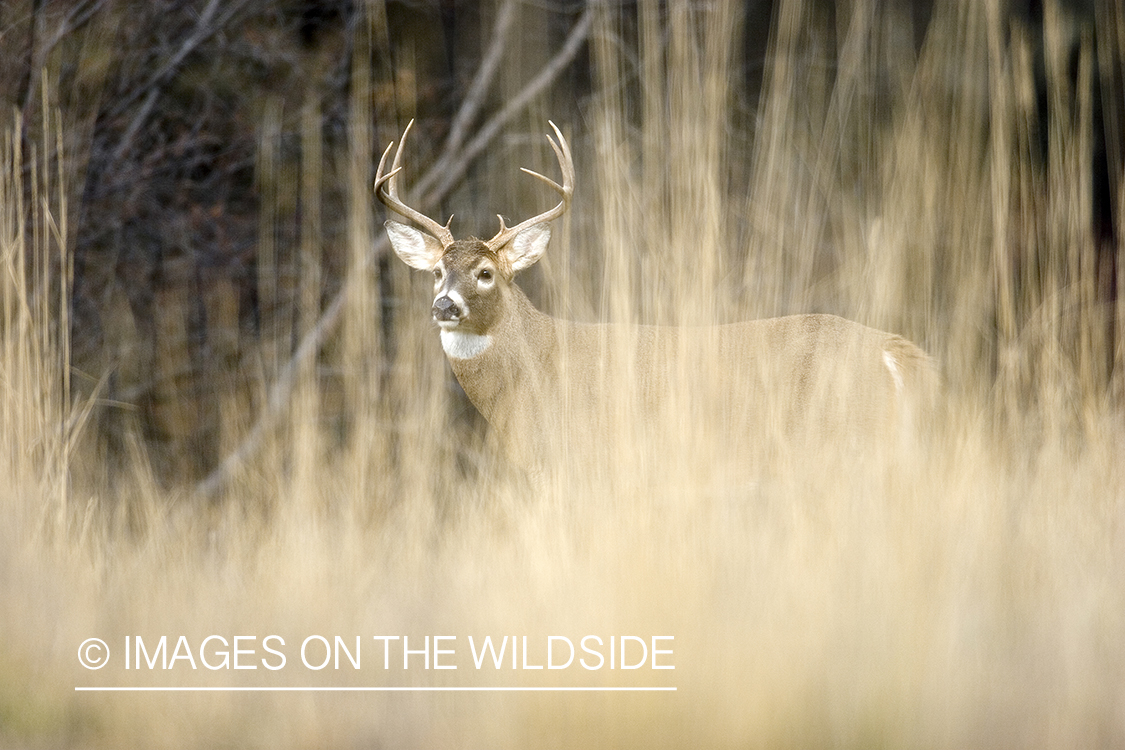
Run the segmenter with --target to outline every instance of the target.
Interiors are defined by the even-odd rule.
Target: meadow
[[[1125,746],[1125,344],[1125,268],[1118,248],[1095,231],[1092,167],[1096,159],[1093,71],[1121,68],[1125,18],[1107,2],[1092,35],[1048,11],[1042,40],[981,2],[938,6],[917,45],[907,16],[880,3],[857,2],[830,20],[811,2],[780,3],[757,109],[739,108],[732,71],[744,20],[738,3],[641,3],[634,20],[594,3],[589,38],[592,95],[581,117],[545,111],[541,101],[508,125],[499,158],[481,157],[476,192],[458,189],[454,233],[543,200],[513,164],[553,174],[546,119],[559,123],[574,149],[579,186],[544,260],[520,282],[541,309],[575,320],[700,325],[803,312],[830,312],[906,336],[930,352],[943,376],[943,398],[918,438],[862,454],[843,444],[808,455],[779,439],[750,480],[722,462],[723,430],[674,441],[680,406],[673,398],[650,417],[663,433],[618,418],[599,467],[534,484],[509,462],[456,390],[429,314],[431,280],[396,261],[372,265],[370,252],[388,253],[368,176],[373,133],[359,124],[355,173],[311,160],[299,174],[272,174],[267,148],[258,167],[273,196],[317,190],[329,168],[347,175],[346,291],[339,324],[317,356],[295,360],[283,407],[214,492],[160,478],[142,435],[125,429],[114,465],[87,428],[103,401],[72,386],[66,157],[25,151],[7,123],[0,188],[0,515],[0,744],[12,747],[415,747],[1108,748]],[[261,339],[261,372],[277,373],[322,314],[324,268],[307,252],[294,327]],[[271,397],[269,382],[223,406],[220,455],[230,455],[254,429]],[[1125,229],[1125,173],[1110,176],[1115,237]],[[628,403],[634,386],[626,371],[601,382],[608,403]],[[227,691],[75,691],[89,687],[223,688]],[[79,646],[101,638],[110,661],[93,671],[79,661],[105,654]],[[60,117],[48,107],[36,127],[61,139]],[[384,281],[398,291],[392,316],[378,298]],[[1107,142],[1123,143],[1125,130],[1106,116]],[[724,361],[692,361],[684,367],[720,371]],[[373,117],[357,96],[356,124]],[[404,186],[425,170],[410,163]]]

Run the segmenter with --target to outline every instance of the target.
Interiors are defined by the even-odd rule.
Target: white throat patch
[[[440,333],[443,348],[448,357],[452,359],[470,359],[479,355],[488,349],[492,342],[490,336],[443,329]]]

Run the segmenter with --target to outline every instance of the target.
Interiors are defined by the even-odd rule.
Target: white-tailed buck
[[[856,437],[878,441],[902,430],[918,397],[934,388],[935,377],[926,354],[904,338],[831,315],[800,315],[707,327],[619,326],[568,322],[539,312],[513,281],[515,275],[538,261],[548,247],[551,221],[566,213],[573,193],[575,177],[570,149],[560,130],[552,123],[557,140],[547,136],[562,168],[563,185],[524,168],[562,196],[557,206],[509,228],[500,216],[500,230],[492,239],[454,239],[449,228],[404,204],[396,186],[409,125],[387,171],[390,143],[380,161],[374,188],[381,202],[422,229],[389,220],[385,224],[394,251],[408,266],[434,274],[432,314],[452,370],[473,404],[490,423],[516,461],[536,473],[548,467],[561,449],[572,457],[614,454],[615,446],[608,430],[625,415],[638,423],[674,402],[675,418],[664,417],[657,429],[683,427],[683,441],[702,426],[737,454],[777,436],[853,441]],[[604,388],[610,373],[619,378],[616,389]]]

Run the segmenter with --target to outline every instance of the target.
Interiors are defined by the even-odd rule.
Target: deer
[[[521,171],[543,183],[560,197],[556,206],[508,228],[502,215],[499,230],[491,239],[454,239],[450,218],[444,225],[405,204],[396,186],[412,121],[403,133],[389,169],[387,163],[394,141],[382,153],[374,184],[375,195],[391,211],[417,226],[389,219],[384,224],[394,253],[409,267],[433,274],[434,293],[431,311],[446,358],[463,391],[492,428],[514,462],[541,479],[562,446],[590,458],[605,448],[607,431],[622,409],[644,419],[678,394],[688,394],[690,422],[725,431],[733,449],[761,442],[760,435],[771,432],[820,440],[879,440],[897,430],[914,428],[913,412],[936,387],[936,374],[928,354],[907,339],[829,314],[802,314],[701,327],[658,326],[571,322],[538,311],[513,278],[544,257],[551,235],[550,223],[568,212],[575,188],[575,171],[570,146],[555,123],[547,137],[562,172],[562,183],[523,167]],[[605,381],[610,372],[627,373],[631,399],[623,407],[620,388],[607,395]],[[692,379],[691,362],[722,362],[703,384]]]

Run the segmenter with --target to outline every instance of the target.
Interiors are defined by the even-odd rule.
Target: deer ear
[[[509,243],[507,252],[510,260],[512,273],[521,271],[529,267],[538,261],[546,251],[550,238],[550,226],[546,223],[540,223],[531,226],[518,233]]]
[[[394,251],[398,257],[411,267],[420,270],[431,271],[443,255],[443,248],[440,242],[430,235],[408,226],[392,220],[386,220],[385,226]]]

